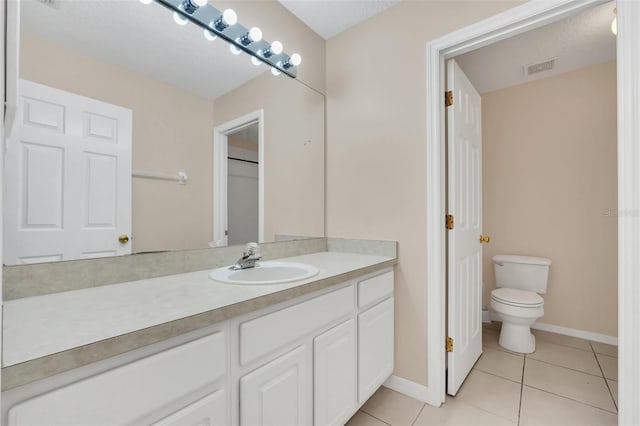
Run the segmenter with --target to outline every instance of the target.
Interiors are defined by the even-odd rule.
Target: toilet
[[[549,268],[552,262],[546,258],[508,255],[497,255],[492,258],[494,267],[497,288],[491,292],[491,307],[502,322],[502,326],[499,339],[499,345],[513,352],[526,353],[531,353],[535,351],[535,338],[530,330],[531,324],[544,315],[544,299],[539,295],[546,293]]]

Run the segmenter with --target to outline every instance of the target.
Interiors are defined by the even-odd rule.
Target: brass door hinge
[[[453,340],[451,337],[447,337],[445,346],[446,348],[446,352],[453,352]]]
[[[453,92],[452,91],[446,91],[445,94],[445,107],[448,107],[454,104]]]
[[[455,216],[447,214],[449,215],[446,215],[446,229],[450,230],[454,229],[454,217]]]

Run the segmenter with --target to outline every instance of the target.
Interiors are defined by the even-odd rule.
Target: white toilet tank
[[[495,255],[492,259],[494,264],[494,268],[497,287],[502,287],[518,289],[530,291],[541,294],[546,293],[548,278],[549,267],[551,263],[550,259],[537,257],[506,255]]]

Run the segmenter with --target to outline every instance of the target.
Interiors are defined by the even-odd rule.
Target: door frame
[[[228,226],[227,209],[227,180],[228,134],[258,122],[258,229],[259,243],[264,242],[264,110],[261,109],[214,127],[213,150],[213,171],[212,175],[213,183],[213,225],[212,229],[213,237],[211,245],[217,247],[228,245],[228,236],[224,234]]]
[[[427,165],[427,302],[428,384],[426,402],[438,407],[445,401],[445,295],[446,253],[444,220],[446,187],[445,172],[445,109],[443,100],[445,71],[445,60],[567,17],[606,2],[606,0],[558,0],[554,2],[529,2],[434,40],[427,44],[427,143],[426,147]],[[640,124],[633,118],[640,116],[640,81],[636,80],[640,72],[640,27],[634,24],[640,21],[640,3],[633,0],[617,0],[618,33],[617,42],[618,215],[618,307],[619,341],[619,424],[640,424],[640,407],[633,404],[640,399],[640,366],[636,361],[640,356],[640,311],[634,308],[640,305],[640,289],[636,285],[640,280],[640,205],[640,134]]]

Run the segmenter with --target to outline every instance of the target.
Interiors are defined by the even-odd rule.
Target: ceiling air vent
[[[528,65],[524,67],[525,76],[529,76],[538,73],[552,70],[554,66],[556,58],[554,58],[541,62]]]

